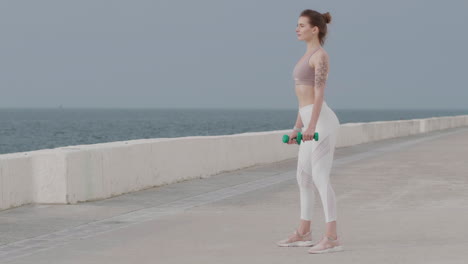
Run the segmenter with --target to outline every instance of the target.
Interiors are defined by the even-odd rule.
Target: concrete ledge
[[[247,133],[233,135],[148,139],[75,146],[19,153],[0,155],[0,210],[19,206],[30,203],[49,203],[66,204],[103,199],[127,193],[190,179],[208,177],[220,173],[244,168],[259,164],[276,162],[297,157],[298,145],[288,145],[281,142],[281,136],[291,130],[275,131]],[[463,116],[441,117],[422,119],[360,123],[348,123],[340,126],[337,148],[395,137],[400,137],[457,127],[468,126],[468,115]]]
[[[33,177],[34,173],[32,166],[31,158],[23,154],[17,154],[15,155],[0,155],[0,209],[3,209],[20,206],[24,204],[35,202],[33,195],[34,190],[33,185]]]

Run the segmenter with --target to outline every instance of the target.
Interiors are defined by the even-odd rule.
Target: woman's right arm
[[[302,128],[303,126],[302,120],[301,119],[299,111],[298,113],[297,119],[295,125],[295,126],[299,128]]]
[[[293,144],[298,142],[296,142],[297,134],[298,132],[294,130],[289,134],[289,140],[288,144]],[[299,111],[298,113],[297,120],[296,119],[295,127],[300,128],[302,129],[303,125],[300,115]]]

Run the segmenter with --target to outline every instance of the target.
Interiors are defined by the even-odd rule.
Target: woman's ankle
[[[297,230],[298,234],[301,235],[305,235],[309,233],[310,233],[310,227],[309,229],[305,228],[303,228],[299,227]]]
[[[311,223],[310,221],[301,219],[299,226],[297,230],[300,235],[304,235],[310,232],[311,228],[310,229]]]

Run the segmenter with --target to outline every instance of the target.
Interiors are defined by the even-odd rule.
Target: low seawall
[[[65,147],[27,152],[0,155],[0,210],[6,209],[32,203],[62,204],[82,202],[108,198],[126,193],[191,179],[207,177],[224,172],[240,169],[260,164],[277,162],[297,157],[298,146],[285,144],[281,140],[282,136],[291,130],[274,131],[245,133],[232,135],[147,139]],[[348,123],[340,125],[337,148],[390,138],[399,137],[458,127],[468,126],[468,115],[393,121],[385,121],[362,123]]]

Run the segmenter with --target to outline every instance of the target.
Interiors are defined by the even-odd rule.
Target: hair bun
[[[325,23],[329,24],[331,21],[331,16],[329,12],[325,12],[327,13],[323,13],[322,15],[325,21]]]

